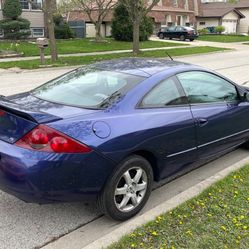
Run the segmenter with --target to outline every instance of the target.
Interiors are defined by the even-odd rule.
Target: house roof
[[[231,12],[235,12],[241,18],[245,18],[245,16],[237,9],[238,4],[223,3],[215,2],[213,3],[202,3],[202,15],[199,16],[204,17],[222,17]],[[241,5],[239,6],[246,6],[246,3],[242,2],[240,3]],[[249,9],[249,1],[247,0],[247,3]]]

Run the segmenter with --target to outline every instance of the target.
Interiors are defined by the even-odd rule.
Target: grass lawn
[[[109,247],[109,249],[150,248],[161,248],[178,249],[182,248],[191,249],[249,249],[249,164],[238,171],[233,173],[224,179],[209,188],[197,197],[183,204],[169,212],[160,216],[155,220],[134,231],[133,233],[124,237],[118,242]]]
[[[122,42],[113,40],[109,38],[106,42],[101,43],[97,43],[90,39],[83,39],[61,40],[57,40],[58,52],[60,54],[78,53],[97,52],[104,51],[123,50],[132,49],[132,42]],[[5,41],[0,41],[0,50],[11,50],[16,49],[19,53],[23,52],[24,56],[34,56],[39,55],[39,51],[36,44],[28,42],[22,42],[16,47],[14,42],[11,46],[11,42]],[[166,47],[185,46],[188,44],[182,43],[174,43],[158,41],[146,41],[141,43],[141,48],[149,48]],[[49,48],[46,49],[46,54],[49,54]]]
[[[240,42],[249,41],[249,36],[235,35],[200,35],[198,38],[198,40],[206,41],[217,42],[227,43],[236,42]]]
[[[107,60],[125,57],[133,57],[132,53],[118,53],[120,54],[98,55],[94,55],[96,56],[91,55],[87,56],[61,57],[58,61],[54,66],[69,66],[84,65],[96,62],[96,61]],[[229,50],[229,49],[211,47],[203,46],[204,47],[199,47],[179,48],[167,50],[170,55],[174,57],[177,56],[197,54],[213,52]],[[39,68],[40,64],[40,60],[29,60],[27,61],[18,61],[4,62],[0,62],[0,68],[6,69],[13,67],[18,67],[24,69],[32,69]],[[157,50],[153,51],[145,51],[140,54],[139,57],[143,57],[164,58],[168,58],[164,50]],[[47,64],[50,64],[50,60],[46,60]]]

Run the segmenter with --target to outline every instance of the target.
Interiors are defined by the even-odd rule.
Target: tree
[[[84,12],[88,17],[91,22],[95,25],[96,35],[96,42],[98,42],[102,40],[101,29],[101,25],[103,22],[108,13],[117,5],[117,1],[115,0],[65,0],[59,5],[61,5],[61,9],[66,9],[69,11],[76,10],[80,10]]]
[[[145,0],[135,0],[137,1],[131,0],[119,0],[126,8],[128,12],[133,25],[133,54],[136,55],[139,53],[139,33],[141,21],[152,9],[160,0],[149,0],[151,1]]]
[[[50,49],[51,59],[52,63],[56,62],[58,59],[57,47],[56,42],[54,28],[54,22],[53,18],[56,11],[56,0],[44,0],[44,3],[43,10],[46,17],[46,23],[48,34],[49,39],[50,43]]]
[[[6,0],[4,3],[3,9],[3,13],[4,19],[0,21],[0,27],[4,32],[4,37],[8,39],[12,39],[14,40],[27,38],[30,34],[30,22],[26,19],[19,17],[22,13],[21,6],[19,0]]]
[[[119,3],[115,8],[114,10],[111,29],[112,31],[112,36],[115,40],[126,41],[132,41],[133,39],[133,25],[130,18],[129,18],[127,9],[126,8],[122,3]],[[142,20],[141,19],[139,34],[139,40],[142,41],[148,40],[148,39],[151,35],[153,32],[153,23],[150,17],[146,16],[144,16]]]

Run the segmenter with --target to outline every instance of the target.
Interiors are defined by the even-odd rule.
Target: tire
[[[164,39],[164,37],[163,33],[160,33],[159,36],[160,39]]]
[[[186,41],[184,40],[186,39],[184,35],[182,35],[178,38],[182,41]]]
[[[141,156],[134,155],[127,158],[119,165],[108,180],[101,194],[98,199],[98,205],[101,211],[112,219],[122,221],[126,220],[134,216],[143,208],[147,201],[150,195],[153,179],[153,172],[150,163]]]
[[[248,141],[244,143],[243,146],[245,149],[249,150],[249,141]]]
[[[191,42],[195,40],[193,39],[189,39]]]

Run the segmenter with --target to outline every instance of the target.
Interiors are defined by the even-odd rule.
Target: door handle
[[[205,126],[208,122],[208,119],[204,118],[197,118],[197,122],[200,127],[201,127]]]

